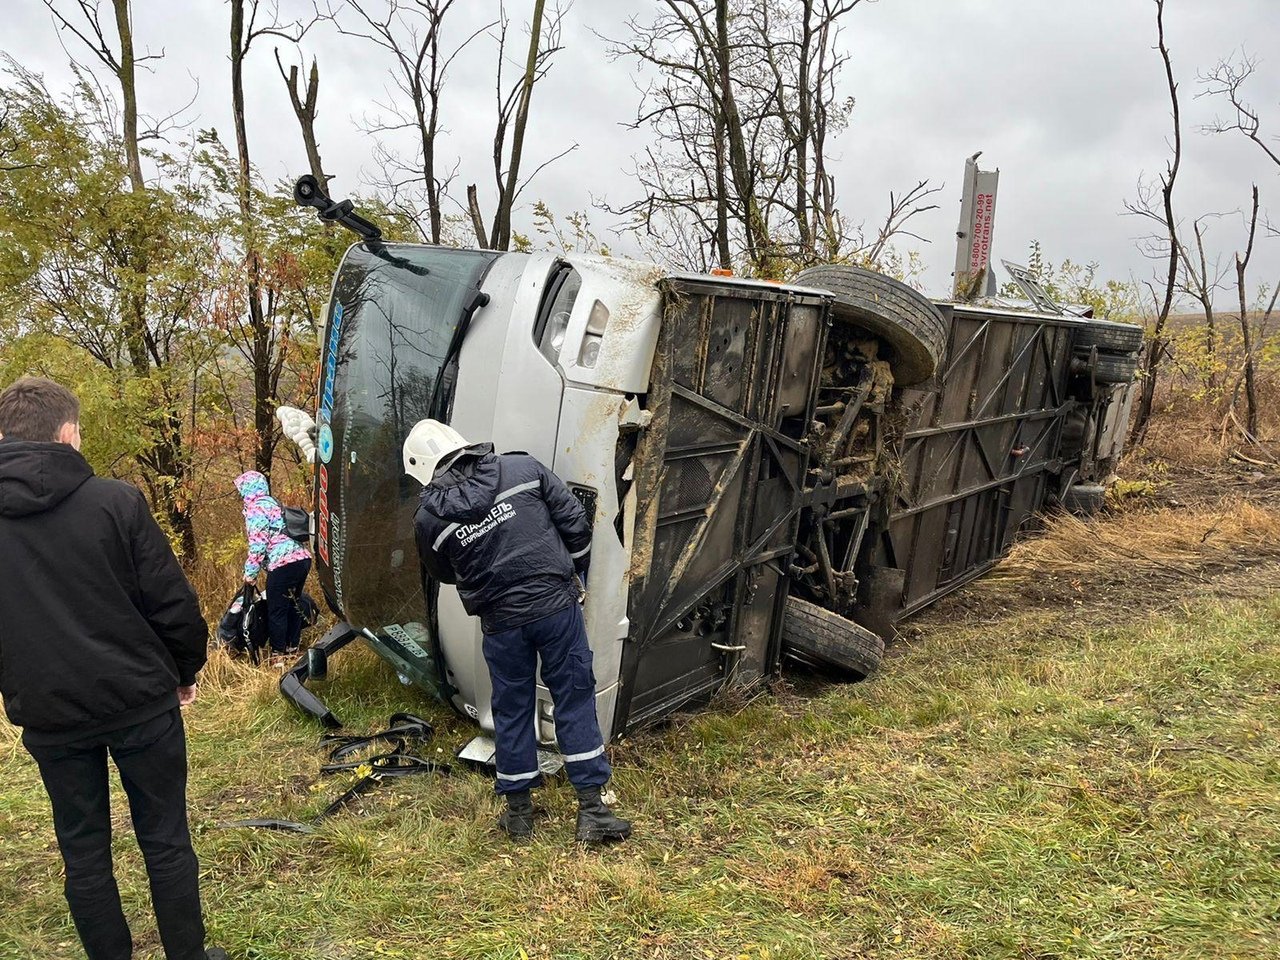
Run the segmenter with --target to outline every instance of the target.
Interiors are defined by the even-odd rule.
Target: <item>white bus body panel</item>
[[[565,482],[593,489],[597,495],[588,596],[584,609],[597,683],[597,713],[606,741],[612,733],[623,645],[629,630],[627,614],[629,553],[618,539],[614,521],[622,509],[614,472],[620,419],[633,411],[632,395],[646,391],[661,317],[661,296],[655,284],[664,274],[652,265],[608,258],[567,257],[582,277],[582,287],[571,313],[558,368],[539,352],[532,336],[538,305],[555,258],[545,255],[519,258],[525,263],[517,280],[507,264],[514,254],[497,262],[482,286],[492,299],[474,318],[460,355],[452,424],[465,438],[479,442],[491,439],[498,452],[521,449],[541,460]],[[467,615],[454,587],[440,586],[437,621],[449,679],[458,691],[459,706],[487,732],[493,732],[492,687],[483,655],[480,621]],[[610,312],[596,365],[583,367],[576,362],[592,308],[599,300]],[[539,682],[536,731],[542,744],[554,743],[554,711],[549,691]]]

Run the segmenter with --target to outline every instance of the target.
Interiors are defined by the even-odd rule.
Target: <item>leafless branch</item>
[[[96,0],[76,0],[76,6],[80,13],[80,25],[78,25],[61,12],[54,0],[42,0],[60,29],[71,33],[81,41],[91,54],[110,70],[115,75],[119,76],[122,68],[118,56],[112,49],[102,25]]]
[[[1270,142],[1261,134],[1262,124],[1259,113],[1243,96],[1243,87],[1256,71],[1258,63],[1256,58],[1242,51],[1239,61],[1222,60],[1208,73],[1199,78],[1204,88],[1200,96],[1213,96],[1225,98],[1232,109],[1233,115],[1230,119],[1217,118],[1205,128],[1207,132],[1218,133],[1237,131],[1256,144],[1273,163],[1280,167],[1280,154],[1271,144],[1275,142],[1275,137]]]
[[[442,96],[449,69],[456,57],[494,24],[485,24],[449,50],[442,47],[442,25],[457,0],[388,0],[377,10],[366,0],[347,0],[336,8],[331,4],[316,15],[332,23],[341,35],[365,41],[383,52],[390,62],[388,73],[393,87],[384,108],[390,120],[378,118],[366,123],[366,132],[373,134],[410,130],[414,132],[414,156],[406,158],[384,141],[378,141],[377,151],[384,164],[384,177],[399,180],[393,204],[407,212],[421,199],[427,208],[426,220],[412,214],[412,221],[423,226],[423,237],[433,243],[440,242],[443,223],[443,205],[452,176],[441,176],[438,152],[441,123]],[[411,200],[405,192],[411,188],[416,195]]]
[[[1252,187],[1252,202],[1246,250],[1243,255],[1236,253],[1237,292],[1239,300],[1239,320],[1242,336],[1244,355],[1244,377],[1246,397],[1246,439],[1256,441],[1259,434],[1259,415],[1255,376],[1255,365],[1253,332],[1249,317],[1246,281],[1247,270],[1252,257],[1259,219],[1259,189],[1255,183]]]
[[[1145,359],[1141,393],[1131,435],[1131,442],[1139,443],[1144,437],[1151,415],[1159,366],[1164,352],[1164,332],[1176,294],[1180,256],[1180,244],[1173,202],[1174,190],[1182,158],[1182,134],[1178,87],[1174,74],[1170,52],[1166,43],[1164,22],[1165,0],[1155,0],[1158,44],[1170,99],[1173,130],[1172,156],[1161,179],[1161,214],[1168,243],[1168,265],[1164,294],[1153,328]]]

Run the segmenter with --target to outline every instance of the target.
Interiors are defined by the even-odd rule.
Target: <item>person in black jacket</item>
[[[404,470],[424,485],[414,523],[418,551],[427,573],[438,582],[456,585],[467,613],[481,618],[484,656],[491,675],[497,771],[496,790],[507,802],[498,824],[515,840],[532,835],[533,819],[530,789],[541,784],[535,728],[537,662],[554,702],[557,741],[579,800],[577,841],[595,844],[627,838],[631,824],[614,816],[600,795],[611,774],[596,713],[592,657],[581,609],[590,559],[591,529],[584,509],[562,481],[537,460],[525,454],[495,455],[491,444],[469,445],[455,430],[434,420],[423,420],[414,427],[404,445]]]
[[[107,756],[113,758],[129,801],[135,833],[145,859],[160,936],[168,960],[226,959],[223,950],[205,950],[196,858],[190,840],[186,810],[186,742],[179,708],[195,701],[197,673],[205,663],[208,632],[195,595],[140,491],[127,483],[97,477],[80,453],[79,404],[74,395],[53,381],[25,377],[0,394],[0,685],[8,720],[23,728],[23,744],[36,761],[51,802],[55,830],[65,865],[65,895],[89,960],[128,960],[133,943],[113,875]]]

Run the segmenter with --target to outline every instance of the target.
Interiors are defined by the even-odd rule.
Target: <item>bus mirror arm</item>
[[[382,232],[379,227],[355,212],[353,203],[348,199],[336,202],[322,192],[318,182],[313,175],[304,175],[297,180],[294,187],[294,200],[297,205],[315,208],[319,219],[326,222],[335,222],[358,235],[367,242],[373,244],[381,241]]]
[[[361,635],[344,622],[340,622],[309,648],[293,667],[282,676],[278,686],[281,695],[303,712],[318,720],[327,728],[336,729],[342,727],[342,722],[317,695],[305,687],[307,679],[326,679],[328,657]]]

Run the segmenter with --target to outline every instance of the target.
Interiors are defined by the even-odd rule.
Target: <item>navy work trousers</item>
[[[596,713],[594,677],[591,652],[580,605],[573,604],[563,610],[523,626],[484,637],[483,650],[492,680],[492,702],[495,726],[497,777],[496,788],[499,795],[527,790],[543,783],[538,763],[535,721],[537,664],[540,656],[542,679],[552,695],[557,740],[570,780],[575,788],[604,786],[611,774]]]
[[[310,559],[302,559],[284,565],[267,573],[266,590],[270,646],[273,653],[278,654],[295,651],[299,646],[303,620],[299,601],[312,563]]]
[[[51,802],[55,831],[65,866],[65,896],[89,960],[130,960],[134,949],[113,872],[108,755],[114,760],[128,799],[134,830],[146,864],[160,937],[167,960],[204,960],[204,933],[198,884],[198,863],[190,839],[186,807],[187,762],[184,729],[179,711],[176,707],[155,719],[65,745],[25,745],[36,761]]]

